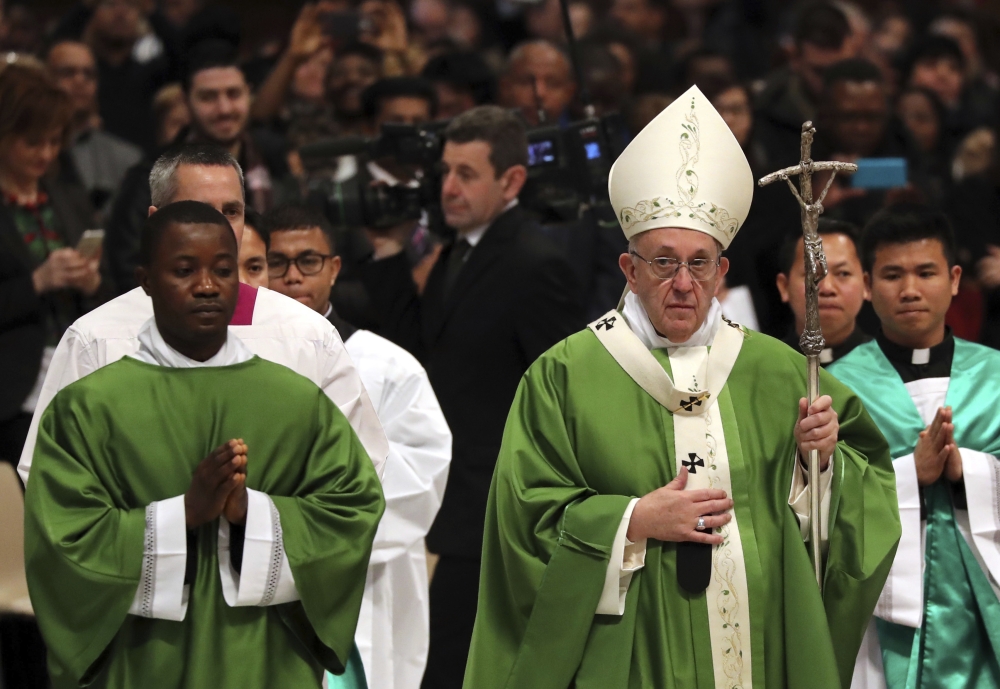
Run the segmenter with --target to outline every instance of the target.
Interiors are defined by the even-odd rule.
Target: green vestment
[[[944,476],[936,483],[922,489],[926,516],[923,624],[919,629],[877,620],[887,686],[891,689],[968,689],[986,689],[1000,686],[1000,605],[990,583],[956,524],[950,489]],[[1000,416],[997,412],[997,392],[1000,388],[1000,352],[956,338],[946,404],[953,409],[954,439],[959,447],[1000,456]],[[912,454],[924,423],[900,377],[877,343],[872,341],[857,348],[830,368],[834,375],[856,390],[889,442],[893,458]]]
[[[25,541],[28,582],[32,601],[48,650],[54,687],[173,687],[236,688],[319,687],[324,669],[342,673],[352,648],[373,537],[384,506],[379,479],[368,456],[343,414],[313,383],[284,367],[256,358],[240,364],[216,368],[162,368],[125,357],[62,389],[43,415],[26,496]],[[141,578],[146,505],[186,493],[196,465],[217,446],[238,436],[248,445],[247,486],[270,496],[279,513],[284,549],[301,600],[267,607],[229,607],[223,598],[217,551],[218,520],[197,529],[197,574],[190,585],[186,617],[180,622],[127,614]]]
[[[540,358],[525,374],[510,413],[488,503],[478,614],[465,683],[466,688],[599,689],[709,689],[715,686],[706,594],[686,594],[677,584],[676,543],[648,540],[644,567],[633,575],[622,616],[595,615],[615,535],[629,501],[665,485],[676,475],[672,415],[629,377],[589,329],[563,341]],[[841,427],[834,468],[824,594],[821,599],[797,519],[788,502],[796,451],[793,435],[799,400],[805,390],[805,358],[767,335],[749,332],[719,400],[749,591],[750,646],[753,687],[808,689],[848,686],[857,650],[891,563],[900,530],[889,449],[858,398],[824,371],[821,390],[833,396]],[[669,373],[668,353],[655,349],[653,354]]]

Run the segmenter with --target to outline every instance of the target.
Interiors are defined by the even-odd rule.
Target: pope
[[[676,689],[848,687],[858,648],[892,561],[900,531],[892,467],[887,444],[856,395],[824,372],[820,387],[826,393],[807,409],[805,359],[782,343],[724,319],[715,294],[730,262],[722,256],[749,210],[754,182],[747,162],[724,120],[694,87],[647,125],[614,164],[609,182],[611,200],[630,245],[619,261],[629,285],[621,305],[543,355],[524,375],[508,419],[489,498],[478,614],[465,682],[467,689],[599,687]],[[813,449],[820,451],[824,588],[820,595],[804,540],[810,532],[803,459]]]

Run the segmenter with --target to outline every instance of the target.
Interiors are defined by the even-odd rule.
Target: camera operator
[[[379,80],[367,88],[362,95],[362,109],[365,115],[364,134],[377,136],[383,124],[422,125],[434,119],[437,106],[436,95],[431,84],[422,78],[395,77]],[[332,296],[333,306],[344,319],[364,329],[379,330],[381,322],[361,282],[360,269],[370,259],[373,248],[365,231],[356,229],[341,229],[337,238],[344,267]],[[428,276],[440,249],[440,243],[428,230],[426,213],[421,218],[407,221],[392,229],[405,239],[405,251],[410,261],[418,292],[422,292]],[[375,183],[389,185],[414,185],[415,168],[387,157],[365,162],[368,174]],[[339,158],[338,177],[351,177],[360,163],[354,155]]]
[[[483,529],[487,496],[506,418],[521,376],[540,354],[584,325],[574,271],[516,203],[527,174],[527,141],[524,126],[516,116],[496,106],[480,106],[455,118],[444,132],[442,203],[446,223],[458,232],[454,242],[446,247],[432,270],[423,295],[419,297],[404,250],[409,235],[397,229],[374,235],[375,259],[362,272],[364,284],[383,321],[381,334],[410,350],[424,363],[453,435],[453,459],[442,507],[426,541],[429,549],[441,557],[430,589],[431,619],[430,651],[423,686],[443,689],[461,686],[476,611]]]

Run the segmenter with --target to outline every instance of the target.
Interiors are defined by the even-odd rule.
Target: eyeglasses
[[[696,258],[689,261],[680,261],[674,258],[666,257],[658,257],[651,260],[646,259],[634,251],[630,251],[631,254],[649,265],[654,276],[662,280],[671,280],[676,276],[682,266],[686,266],[692,279],[696,281],[707,281],[714,276],[721,261],[721,257],[714,260],[703,258]]]
[[[290,265],[294,263],[299,272],[305,276],[315,275],[323,269],[326,260],[333,258],[333,255],[326,255],[313,252],[305,252],[291,259],[283,254],[269,254],[267,260],[269,278],[281,278],[286,275]]]

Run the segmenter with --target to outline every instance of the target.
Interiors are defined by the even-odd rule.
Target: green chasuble
[[[878,619],[879,640],[882,650],[886,682],[889,689],[988,689],[1000,686],[1000,605],[987,577],[956,525],[951,491],[943,476],[937,483],[921,489],[926,520],[923,619],[920,630]],[[1000,416],[997,412],[997,394],[1000,389],[1000,351],[955,338],[955,348],[945,404],[952,407],[957,447],[1000,456]],[[830,368],[834,375],[857,391],[890,444],[892,456],[898,458],[911,454],[925,425],[898,373],[874,340],[857,348]]]
[[[479,606],[465,683],[466,689],[627,689],[715,689],[713,651],[711,637],[709,604],[725,615],[732,604],[748,606],[749,629],[732,630],[742,648],[752,650],[749,677],[738,687],[812,689],[848,686],[860,642],[891,564],[900,530],[892,469],[887,444],[855,395],[824,371],[821,390],[833,396],[841,427],[834,468],[824,596],[820,596],[797,519],[788,502],[797,450],[793,436],[799,401],[805,390],[805,358],[772,338],[750,331],[718,399],[747,581],[748,600],[733,602],[729,589],[708,601],[705,592],[690,595],[678,587],[676,543],[648,540],[644,567],[631,578],[623,616],[596,614],[615,535],[629,501],[664,486],[676,476],[673,416],[633,381],[589,329],[568,338],[543,355],[524,375],[508,419],[488,502]],[[728,542],[715,550],[713,577],[726,577],[727,554]],[[656,360],[669,372],[668,352],[653,350]]]
[[[32,601],[48,650],[54,687],[190,687],[247,689],[320,687],[324,669],[342,673],[353,645],[372,541],[384,506],[379,479],[368,456],[343,414],[313,383],[284,367],[256,358],[232,366],[212,368],[162,368],[125,357],[62,389],[43,415],[26,498],[25,541],[28,582]],[[217,553],[218,519],[197,529],[197,568],[183,622],[128,615],[142,573],[146,505],[185,494],[197,463],[230,438],[243,438],[248,446],[247,487],[268,494],[278,511],[284,549],[301,600],[273,606],[230,607],[224,600]]]

